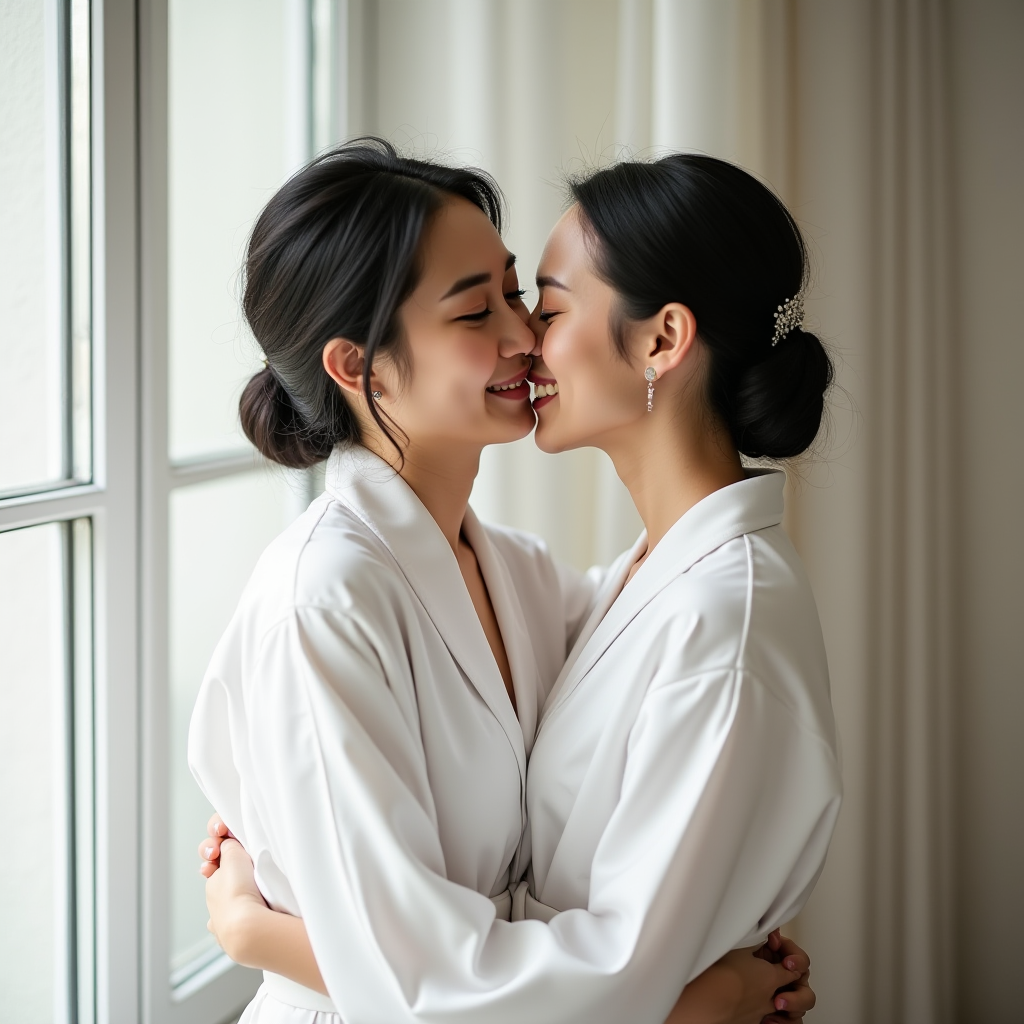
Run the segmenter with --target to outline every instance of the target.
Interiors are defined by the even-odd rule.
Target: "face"
[[[512,441],[528,434],[535,422],[526,380],[535,339],[527,324],[529,313],[522,300],[513,257],[485,215],[470,202],[453,198],[435,216],[424,235],[420,255],[423,271],[417,287],[400,309],[406,359],[404,370],[385,359],[374,365],[374,387],[382,391],[380,406],[410,438],[411,444],[421,446],[482,445]]]
[[[538,419],[536,443],[545,452],[556,452],[583,446],[606,447],[610,437],[636,423],[646,412],[646,387],[642,365],[630,365],[616,352],[609,325],[616,298],[614,290],[595,273],[584,233],[574,207],[559,220],[548,239],[537,274],[539,300],[530,320],[541,345],[534,357],[531,379],[540,387],[558,392],[540,397],[533,403]]]

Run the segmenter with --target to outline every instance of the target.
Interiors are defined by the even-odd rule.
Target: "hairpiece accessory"
[[[650,366],[645,369],[644,376],[648,383],[647,394],[647,410],[650,414],[653,410],[654,382],[657,377],[657,372],[655,368]]]
[[[382,398],[382,392],[378,390],[372,391],[372,398],[377,401],[380,401]]]
[[[265,369],[269,369],[269,362],[268,360],[265,356],[262,361]]]
[[[793,330],[797,328],[802,328],[804,317],[804,306],[803,299],[798,295],[786,300],[783,304],[778,306],[776,311],[773,315],[776,322],[772,343],[772,348]]]

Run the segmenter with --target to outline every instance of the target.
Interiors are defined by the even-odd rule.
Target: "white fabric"
[[[451,549],[415,494],[387,465],[361,448],[335,454],[328,467],[327,493],[265,551],[211,662],[196,704],[189,737],[189,761],[201,787],[254,860],[258,882],[271,907],[304,917],[329,989],[349,1020],[401,1020],[417,978],[430,973],[431,951],[458,945],[460,929],[485,933],[497,914],[492,895],[506,905],[508,884],[522,872],[513,862],[524,829],[525,767],[540,707],[590,606],[597,581],[556,568],[540,541],[512,531],[481,526],[470,511],[463,526],[476,553],[507,648],[519,713],[518,722]],[[260,1015],[280,1001],[264,990]]]
[[[711,496],[684,516],[616,599],[632,559],[623,557],[603,592],[608,616],[593,615],[548,702],[530,784],[537,901],[568,910],[550,921],[503,922],[487,898],[513,881],[519,786],[550,664],[593,595],[581,581],[557,577],[544,552],[524,539],[468,523],[508,648],[524,728],[520,733],[450,549],[408,488],[365,457],[350,454],[331,463],[327,498],[267,552],[204,681],[190,739],[190,755],[199,783],[252,853],[271,905],[303,914],[327,988],[347,1024],[402,1021],[579,1024],[661,1023],[687,979],[740,942],[753,941],[798,910],[819,872],[840,799],[827,674],[813,599],[780,526],[782,475],[757,476]]]
[[[784,475],[778,472],[756,473],[709,496],[680,519],[624,587],[622,583],[647,544],[644,537],[613,566],[575,649],[547,701],[530,764],[528,792],[531,891],[542,907],[571,911],[554,919],[567,944],[590,935],[595,917],[607,925],[607,963],[620,969],[616,1001],[632,1021],[663,1019],[683,985],[732,948],[754,944],[799,912],[820,872],[840,805],[841,786],[826,659],[814,601],[802,567],[782,527]]]

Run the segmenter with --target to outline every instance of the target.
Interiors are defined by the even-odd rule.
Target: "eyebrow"
[[[546,276],[537,276],[536,283],[538,288],[550,287],[560,289],[566,291],[571,291],[568,287],[554,277]]]
[[[489,283],[492,279],[492,274],[487,271],[462,278],[455,282],[441,298],[447,299],[478,285]],[[509,252],[505,266],[506,272],[516,263],[516,255]]]

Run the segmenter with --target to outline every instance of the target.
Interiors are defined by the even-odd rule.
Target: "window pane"
[[[240,594],[262,550],[280,532],[304,501],[284,472],[263,470],[202,484],[183,487],[173,492],[170,501],[170,576],[169,637],[171,788],[171,964],[172,984],[180,983],[209,957],[217,954],[215,943],[206,929],[207,918],[203,882],[199,875],[196,848],[212,811],[190,774],[186,758],[188,726],[196,696],[213,650],[236,607]]]
[[[0,814],[4,837],[0,852],[0,1020],[29,1024],[49,1024],[66,1016],[67,883],[68,849],[66,789],[67,761],[63,527],[53,524],[0,534]]]
[[[0,0],[0,173],[0,379],[4,384],[4,398],[0,405],[0,492],[23,490],[60,480],[64,474],[64,439],[62,397],[64,369],[62,239],[61,125],[58,83],[56,4],[18,0]]]
[[[245,243],[255,216],[285,176],[289,166],[286,109],[286,65],[286,0],[169,0],[169,443],[171,460],[182,461],[246,446],[237,423],[237,398],[245,381],[258,365],[256,346],[241,323],[238,284]]]

